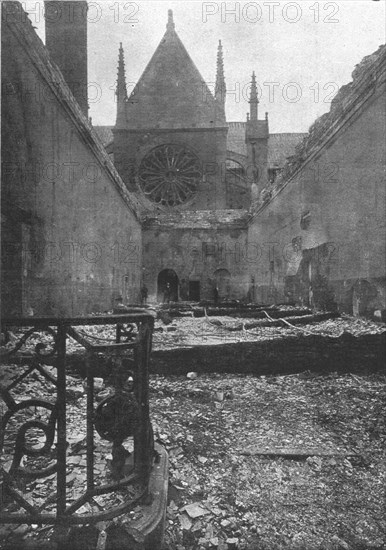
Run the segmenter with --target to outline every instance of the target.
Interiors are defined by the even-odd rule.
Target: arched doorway
[[[162,302],[164,301],[165,291],[169,283],[170,289],[170,301],[174,302],[178,301],[178,292],[179,280],[177,275],[174,270],[170,269],[164,269],[159,273],[157,281],[157,301]]]
[[[231,292],[230,283],[231,275],[229,271],[225,269],[219,269],[214,272],[215,281],[218,294],[218,300],[225,300],[230,298],[230,290]]]

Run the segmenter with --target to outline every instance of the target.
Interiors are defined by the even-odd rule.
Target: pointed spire
[[[125,105],[127,98],[127,92],[125,72],[124,52],[121,41],[119,51],[117,82],[116,94],[117,98],[117,125],[120,121],[122,122],[125,116]]]
[[[258,102],[257,88],[256,81],[255,72],[253,72],[252,75],[251,87],[249,105],[250,103],[250,120],[258,120],[258,106],[259,100]]]
[[[174,31],[175,27],[174,21],[173,18],[173,12],[170,8],[168,11],[168,22],[166,26],[167,31]]]
[[[120,42],[119,54],[118,67],[117,84],[117,88],[116,93],[118,102],[123,101],[127,98],[127,92],[125,74],[124,49],[123,51],[122,42]]]
[[[215,98],[219,104],[223,109],[225,108],[226,90],[226,86],[224,74],[223,51],[222,47],[221,40],[219,40],[217,55],[217,69],[216,73],[215,94]]]

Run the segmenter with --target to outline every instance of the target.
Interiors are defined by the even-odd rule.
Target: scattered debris
[[[312,314],[307,308],[300,316],[299,311],[295,310],[297,315],[292,315],[294,308],[276,309],[274,314],[271,309],[259,311],[259,318],[251,321],[248,317],[237,317],[229,314],[216,317],[205,317],[201,318],[181,317],[175,318],[173,322],[173,332],[158,331],[162,326],[161,321],[156,321],[155,332],[153,339],[153,350],[159,350],[224,343],[280,340],[290,337],[302,338],[313,335],[334,338],[340,338],[344,336],[359,336],[367,334],[380,334],[386,331],[385,324],[346,315],[338,316],[334,314],[320,312]],[[264,313],[268,313],[270,320]]]
[[[322,457],[332,457],[339,456],[343,457],[350,456],[350,453],[336,450],[338,449],[326,450],[318,448],[310,449],[312,448],[300,448],[302,447],[294,448],[289,447],[279,448],[263,448],[260,446],[252,446],[239,452],[241,454],[247,456],[263,456],[271,458],[281,457],[293,460],[305,460],[309,458]]]
[[[181,508],[181,511],[186,511],[189,516],[194,519],[208,514],[210,513],[209,511],[201,506],[200,503],[192,503]]]
[[[386,377],[374,374],[319,375],[307,372],[287,376],[201,375],[196,381],[174,376],[153,376],[151,380],[151,402],[156,436],[162,438],[168,451],[178,446],[183,452],[170,457],[170,485],[165,550],[235,549],[244,550],[287,548],[291,550],[340,550],[334,537],[339,529],[341,540],[356,548],[372,548],[382,537],[386,524],[383,519],[383,487],[382,446],[386,440],[386,427],[378,422],[381,408],[386,402]],[[189,505],[200,514],[207,510],[204,515],[188,515]],[[220,402],[212,398],[223,391],[224,400]],[[379,424],[379,438],[370,439]],[[232,392],[233,399],[225,399],[228,390]]]
[[[267,548],[344,550],[348,548],[381,548],[386,527],[383,514],[383,489],[384,483],[383,450],[386,440],[386,424],[382,415],[386,402],[385,376],[369,373],[364,359],[364,369],[353,374],[318,374],[310,371],[284,376],[270,375],[258,377],[243,375],[188,373],[194,376],[150,376],[150,406],[155,438],[168,449],[170,465],[169,492],[164,550],[198,550],[204,548],[251,550]],[[81,377],[74,375],[68,379],[68,389],[74,393],[67,410],[68,423],[77,426],[68,436],[67,462],[68,468],[67,484],[74,500],[85,483],[85,461],[83,457],[85,442],[86,398]],[[205,319],[182,317],[174,320],[178,329],[172,333],[155,334],[158,346],[175,346],[189,338],[200,343],[209,330],[213,341],[225,327],[208,324]],[[350,335],[385,332],[385,327],[365,320],[342,317],[323,321],[309,327],[314,333],[338,335],[344,332]],[[52,526],[2,526],[0,532],[1,544],[26,539],[43,548],[46,539],[52,535]],[[55,397],[49,390],[50,383],[39,376],[30,375],[18,384],[23,397],[30,398],[43,390],[51,401]],[[112,458],[112,445],[97,438],[95,453],[95,476],[110,474],[108,465]],[[30,498],[42,503],[49,497],[54,486],[54,474],[28,484]],[[262,327],[257,335],[238,331],[242,338],[282,338],[289,334],[299,335],[299,330],[288,327]],[[121,501],[122,495],[98,495],[90,510],[101,511]],[[8,384],[27,367],[10,365],[0,371],[0,384]],[[98,544],[103,545],[104,537],[113,527],[110,521],[98,527]],[[8,469],[12,442],[7,440],[0,462]],[[45,434],[31,434],[31,445],[44,445]],[[97,398],[109,395],[109,386],[98,383],[99,391]],[[105,327],[95,327],[95,338],[107,337]],[[240,324],[239,318],[222,318],[223,325]],[[45,367],[51,376],[56,377],[56,369]],[[89,514],[88,504],[82,511]]]

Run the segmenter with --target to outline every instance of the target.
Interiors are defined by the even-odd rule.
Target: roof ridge
[[[141,80],[144,74],[159,50],[163,44],[165,37],[171,37],[171,39],[176,41],[188,58],[200,78],[202,83],[206,86],[206,91],[210,96],[214,103],[215,100],[213,95],[206,83],[199,70],[182,41],[174,27],[172,32],[168,29],[164,34],[163,37],[158,45],[151,58],[144,70],[135,87],[132,93],[133,95],[135,89]]]
[[[219,114],[218,106],[213,94],[175,29],[170,20],[167,29],[147,63],[126,103],[127,123],[118,123],[117,128],[158,128],[181,127],[181,121],[183,127],[213,128],[225,126],[225,114]],[[164,99],[167,94],[170,100]],[[183,117],[179,116],[183,111]]]

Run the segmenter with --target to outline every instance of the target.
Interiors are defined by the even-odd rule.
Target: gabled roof
[[[216,107],[216,102],[213,96],[177,34],[174,28],[171,11],[169,9],[169,20],[166,31],[160,43],[126,103],[126,110],[127,128],[131,129],[142,128],[181,128],[226,126],[224,117]],[[122,124],[118,122],[117,127],[122,128]]]

